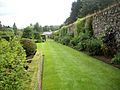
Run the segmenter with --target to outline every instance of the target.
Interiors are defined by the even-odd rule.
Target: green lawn
[[[48,40],[48,41],[44,43],[38,44],[38,49],[41,49],[44,54],[45,54],[44,69],[43,77],[42,88],[44,90],[120,90],[120,69],[118,69],[103,62],[89,56],[81,52],[79,52],[73,49],[55,42],[51,40]]]

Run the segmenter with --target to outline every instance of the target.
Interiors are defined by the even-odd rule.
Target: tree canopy
[[[77,20],[78,17],[83,17],[89,14],[91,14],[98,11],[103,9],[109,6],[110,5],[111,5],[120,1],[120,0],[76,0],[78,1],[74,1],[72,4],[71,12],[69,17],[68,17],[64,23],[67,24],[68,24],[72,23]]]

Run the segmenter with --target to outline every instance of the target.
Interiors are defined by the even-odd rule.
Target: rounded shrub
[[[62,44],[67,45],[69,45],[71,37],[70,39],[70,36],[66,36],[62,38],[64,39],[60,40],[62,41]]]
[[[35,42],[33,40],[25,38],[22,38],[20,41],[20,42],[25,50],[26,51],[26,55],[29,56],[34,55],[36,52],[37,47]]]

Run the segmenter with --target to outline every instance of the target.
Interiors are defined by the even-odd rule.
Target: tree
[[[0,20],[0,31],[2,29],[2,25]]]
[[[43,28],[43,32],[49,31],[50,30],[49,26],[44,26]]]
[[[38,32],[39,32],[39,23],[37,22],[34,26],[34,30]]]
[[[72,5],[70,17],[67,18],[65,22],[65,24],[69,24],[72,23],[77,20],[78,17],[80,12],[79,12],[82,6],[82,4],[81,0],[77,0],[77,3],[75,0],[72,4]]]
[[[17,27],[15,23],[13,25],[14,34],[17,35]]]
[[[115,3],[116,3],[120,2],[120,0],[76,0],[78,1],[74,1],[72,4],[71,12],[69,17],[68,17],[64,23],[66,24],[70,24],[77,20],[78,17],[84,17],[89,14],[91,14],[100,10],[102,10],[107,7]]]
[[[30,26],[29,26],[25,28],[24,29],[23,33],[22,38],[26,38],[33,39],[33,28]]]
[[[42,33],[43,31],[42,25],[41,27],[38,22],[34,25],[34,28],[33,28],[35,32],[37,32]]]

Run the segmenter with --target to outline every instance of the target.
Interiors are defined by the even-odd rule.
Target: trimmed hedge
[[[29,56],[34,55],[36,52],[37,47],[35,42],[33,40],[25,38],[22,38],[20,41],[20,42],[25,50],[26,51],[26,55]]]
[[[26,55],[24,50],[20,43],[15,39],[14,39],[10,41],[9,42],[3,39],[0,39],[0,90],[24,90],[24,89],[26,86],[26,84],[25,84],[28,80],[27,72],[25,71],[24,66],[26,63]]]

